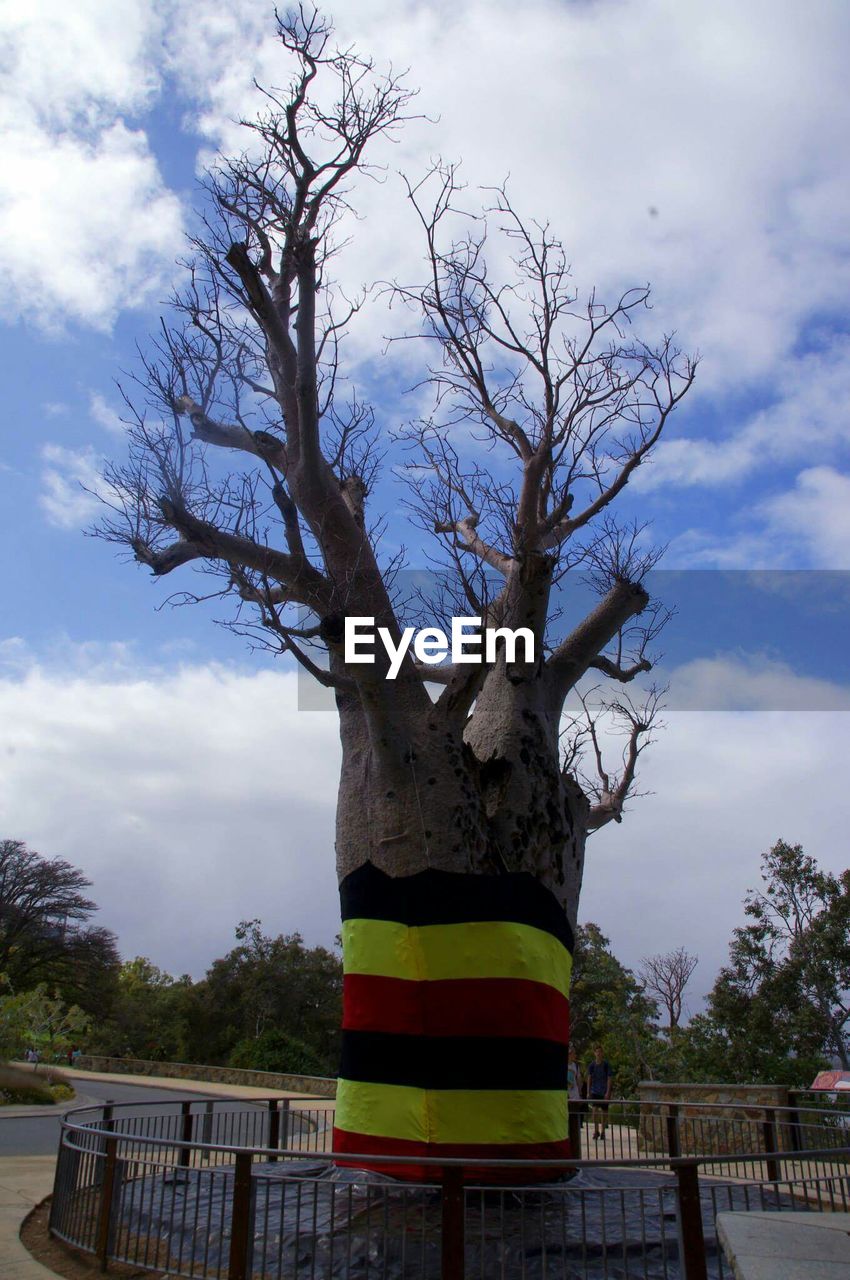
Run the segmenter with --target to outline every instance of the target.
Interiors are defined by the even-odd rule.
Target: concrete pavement
[[[20,1240],[20,1228],[27,1215],[52,1192],[55,1158],[44,1156],[10,1157],[0,1161],[0,1272],[4,1280],[56,1280],[55,1273],[46,1269],[31,1256]]]
[[[136,1075],[120,1073],[103,1073],[77,1070],[62,1066],[57,1069],[63,1077],[73,1081],[79,1085],[78,1096],[82,1097],[85,1093],[85,1080],[93,1080],[151,1088],[171,1090],[222,1097],[256,1099],[275,1097],[280,1098],[314,1098],[311,1094],[272,1089],[151,1075]],[[316,1098],[320,1102],[332,1104],[334,1099]],[[2,1114],[12,1114],[12,1108],[3,1108]],[[70,1106],[85,1105],[76,1100]],[[44,1111],[37,1107],[34,1111]]]
[[[717,1217],[717,1233],[736,1280],[845,1280],[850,1273],[850,1213],[838,1212],[721,1212]]]

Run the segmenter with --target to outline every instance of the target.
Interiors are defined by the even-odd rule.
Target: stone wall
[[[335,1098],[337,1083],[335,1079],[192,1064],[151,1061],[120,1057],[106,1057],[83,1055],[73,1064],[80,1069],[95,1072],[141,1075],[255,1087],[273,1092],[282,1091],[303,1093],[312,1096]]]
[[[638,1144],[647,1151],[668,1151],[668,1117],[671,1107],[677,1108],[679,1148],[680,1155],[702,1154],[707,1155],[767,1151],[765,1123],[772,1115],[771,1108],[789,1106],[788,1089],[779,1085],[691,1084],[640,1082],[639,1095],[642,1104]],[[783,1150],[792,1148],[790,1127],[786,1116],[781,1113],[776,1119],[774,1150]]]

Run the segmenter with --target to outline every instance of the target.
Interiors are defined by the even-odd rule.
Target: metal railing
[[[427,1173],[419,1184],[392,1180],[393,1167],[406,1157],[367,1160],[386,1169],[386,1177],[367,1176],[353,1167],[335,1169],[331,1152],[333,1105],[304,1105],[299,1098],[245,1103],[214,1098],[207,1101],[113,1105],[75,1110],[64,1118],[50,1218],[51,1234],[98,1257],[104,1271],[111,1260],[201,1280],[429,1280],[601,1280],[621,1276],[655,1280],[723,1280],[730,1275],[713,1232],[717,1211],[732,1209],[849,1209],[850,1205],[850,1113],[821,1109],[623,1102],[610,1105],[604,1136],[593,1140],[591,1115],[570,1114],[573,1148],[582,1158],[544,1163],[552,1181],[528,1183],[526,1162],[475,1160],[475,1181],[468,1181],[462,1161],[417,1160]]]

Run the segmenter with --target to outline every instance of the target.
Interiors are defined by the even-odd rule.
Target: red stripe
[[[426,1036],[494,1036],[540,1038],[567,1045],[569,1038],[569,1002],[561,993],[546,984],[523,979],[480,978],[421,981],[371,975],[349,974],[344,977],[343,1029]]]
[[[462,1158],[468,1160],[568,1160],[572,1154],[568,1139],[544,1143],[514,1144],[473,1144],[429,1143],[367,1135],[336,1128],[333,1132],[333,1150],[339,1156],[348,1153],[359,1156],[409,1156],[412,1162],[419,1158]],[[463,1167],[464,1178],[469,1181],[520,1185],[532,1181],[545,1181],[557,1179],[559,1170],[530,1167],[511,1169],[491,1168],[470,1164]],[[442,1173],[438,1167],[415,1164],[389,1164],[357,1159],[348,1160],[336,1158],[336,1165],[368,1169],[407,1181],[439,1181]]]

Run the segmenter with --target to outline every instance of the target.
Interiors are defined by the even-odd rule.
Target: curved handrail
[[[770,1159],[801,1160],[832,1159],[845,1152],[850,1156],[850,1113],[829,1109],[782,1107],[770,1104],[689,1102],[685,1104],[651,1100],[625,1100],[613,1100],[659,1120],[671,1106],[686,1106],[691,1115],[679,1117],[683,1120],[698,1119],[703,1111],[725,1113],[720,1119],[736,1120],[729,1111],[758,1111],[775,1121],[783,1114],[794,1115],[800,1128],[810,1129],[819,1127],[834,1133],[837,1128],[848,1128],[848,1144],[789,1150],[757,1151],[740,1149],[719,1154],[701,1153],[674,1155],[661,1151],[650,1156],[592,1159],[503,1159],[475,1157],[475,1168],[536,1168],[569,1169],[610,1167],[637,1168],[678,1167],[682,1162],[704,1164],[728,1164],[738,1161],[762,1162]],[[336,1153],[287,1147],[205,1142],[190,1138],[119,1132],[114,1126],[115,1112],[124,1109],[183,1106],[244,1103],[243,1111],[229,1114],[256,1114],[261,1105],[282,1100],[278,1098],[247,1099],[220,1096],[210,1099],[177,1100],[164,1104],[162,1099],[139,1102],[89,1104],[66,1112],[61,1121],[62,1143],[69,1134],[77,1133],[92,1137],[144,1146],[214,1154],[303,1159],[306,1155],[318,1163],[331,1163],[339,1157]],[[355,1164],[359,1161],[370,1164],[410,1165],[410,1157],[345,1152],[345,1163]],[[415,1164],[435,1169],[462,1168],[471,1162],[466,1157],[417,1156]],[[76,1123],[70,1118],[86,1112],[103,1113],[108,1106],[112,1115],[101,1128],[96,1122]],[[838,1115],[845,1119],[847,1125],[798,1123],[801,1112],[833,1121]],[[297,1107],[295,1111],[333,1111],[329,1102],[324,1106]],[[759,1124],[761,1117],[744,1116],[748,1123]],[[289,1101],[312,1101],[300,1098]]]

